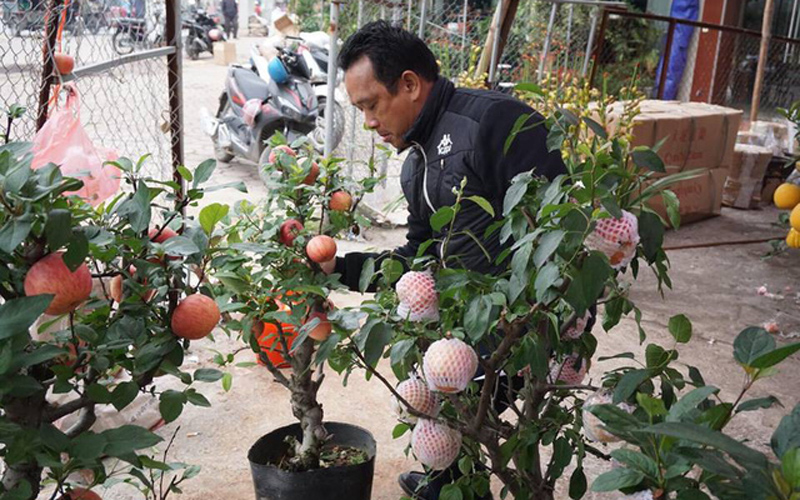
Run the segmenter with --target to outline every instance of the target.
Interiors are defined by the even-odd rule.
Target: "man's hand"
[[[329,275],[330,274],[335,270],[336,259],[335,258],[333,259],[319,264],[321,268],[324,273]]]

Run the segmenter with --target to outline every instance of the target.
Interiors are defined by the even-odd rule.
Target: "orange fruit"
[[[793,229],[800,231],[800,204],[794,207],[791,212],[789,221]]]
[[[800,248],[800,232],[792,228],[787,235],[786,240],[787,245],[791,248]]]
[[[777,208],[782,209],[793,209],[800,201],[800,186],[789,183],[782,183],[776,190],[773,196],[773,200]]]

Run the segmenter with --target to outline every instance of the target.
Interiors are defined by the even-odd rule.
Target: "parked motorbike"
[[[220,97],[216,118],[211,120],[207,131],[214,143],[216,159],[227,163],[237,155],[261,165],[267,162],[271,149],[266,141],[276,132],[281,132],[291,142],[312,132],[316,125],[319,111],[317,98],[309,81],[310,72],[303,58],[293,51],[281,48],[275,57],[267,63],[265,77],[258,76],[251,68],[235,65],[229,68],[224,90]]]
[[[305,38],[301,37],[286,36],[285,43],[276,45],[276,39],[268,39],[260,46],[252,46],[250,59],[252,70],[259,75],[267,75],[268,57],[265,55],[283,46],[287,42],[292,48],[304,61],[309,70],[309,80],[317,98],[319,109],[316,126],[309,136],[310,141],[317,150],[322,151],[324,147],[326,132],[326,118],[328,85],[327,80],[328,62],[329,56],[327,48],[313,41],[311,34]],[[341,103],[346,98],[336,89],[335,94],[333,136],[333,148],[337,147],[343,137],[345,129],[345,114]],[[337,87],[343,78],[343,72],[339,69],[337,73]]]
[[[196,10],[190,14],[191,18],[183,21],[183,28],[188,29],[188,33],[185,43],[186,54],[191,60],[196,60],[202,52],[208,52],[213,54],[213,42],[225,40],[225,36],[223,31],[216,21],[203,10]]]
[[[126,55],[131,53],[136,49],[148,49],[160,46],[164,43],[164,23],[160,21],[161,15],[156,11],[152,25],[149,25],[146,19],[142,18],[128,17],[120,17],[114,19],[112,25],[115,29],[112,39],[112,44],[115,52],[121,55]]]

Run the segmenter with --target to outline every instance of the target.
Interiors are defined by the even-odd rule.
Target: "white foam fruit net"
[[[550,383],[561,382],[568,385],[577,385],[582,383],[588,370],[588,361],[575,354],[571,354],[565,358],[561,363],[552,363],[549,378]]]
[[[589,440],[606,443],[619,442],[620,438],[612,434],[605,429],[601,420],[587,409],[596,405],[611,404],[613,401],[612,393],[606,389],[601,389],[590,395],[584,402],[582,412],[582,418],[585,435]],[[617,407],[629,413],[633,413],[634,407],[626,403],[619,403]]]
[[[433,417],[438,416],[439,406],[436,395],[429,389],[425,382],[413,374],[410,378],[398,384],[396,389],[398,394],[418,412]],[[401,403],[394,395],[392,398],[392,408],[396,416],[402,421],[413,423],[417,422],[417,417],[410,414],[406,406]]]
[[[431,344],[425,354],[423,360],[423,369],[428,386],[435,391],[447,393],[456,393],[464,390],[477,371],[478,361],[476,352],[471,346],[458,339],[441,339]]]
[[[427,272],[409,271],[402,276],[396,285],[396,289],[399,301],[398,314],[403,318],[413,321],[435,321],[439,319],[438,300],[438,294],[435,289],[435,282],[431,273]]]
[[[572,327],[568,328],[564,334],[562,335],[562,339],[569,340],[575,340],[579,338],[585,331],[586,327],[588,323],[591,318],[591,312],[587,310],[583,317],[577,319]]]
[[[599,251],[606,255],[614,269],[620,269],[628,265],[635,255],[636,247],[640,240],[638,232],[638,220],[632,213],[623,210],[621,219],[607,218],[598,220],[595,229],[586,237],[585,244],[588,249]]]
[[[414,428],[411,437],[411,444],[413,453],[421,463],[434,470],[443,470],[455,461],[459,454],[462,438],[460,432],[428,419],[421,419]]]

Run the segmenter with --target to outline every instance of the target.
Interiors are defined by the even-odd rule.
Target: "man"
[[[222,5],[222,11],[224,19],[224,26],[227,39],[233,39],[238,37],[238,5],[236,0],[223,0]]]
[[[350,253],[323,266],[324,271],[341,273],[341,282],[357,291],[363,263],[369,257],[385,258],[391,256],[407,259],[414,257],[422,243],[431,239],[444,239],[448,227],[434,233],[428,220],[441,207],[454,205],[456,197],[453,191],[466,176],[465,196],[477,195],[489,200],[497,216],[493,217],[478,205],[470,201],[463,202],[446,249],[438,243],[426,249],[440,258],[449,258],[448,263],[478,272],[497,274],[507,268],[508,262],[498,264],[493,261],[506,246],[501,244],[498,231],[484,239],[485,230],[501,216],[504,197],[512,179],[519,173],[532,170],[537,175],[551,179],[566,172],[559,151],[547,152],[546,143],[547,131],[543,124],[518,134],[507,153],[503,152],[505,142],[519,116],[533,114],[528,123],[541,123],[543,118],[526,105],[510,96],[493,91],[458,89],[449,81],[441,77],[435,57],[423,41],[411,33],[381,20],[366,25],[346,41],[339,56],[339,63],[345,74],[345,84],[352,103],[363,112],[366,125],[399,151],[410,150],[401,170],[401,185],[409,206],[407,243],[388,254]],[[431,500],[437,499],[442,481],[417,489],[424,474],[413,472],[401,475],[400,484],[408,495]],[[468,231],[475,235],[492,258],[488,260],[478,244],[462,231]]]

